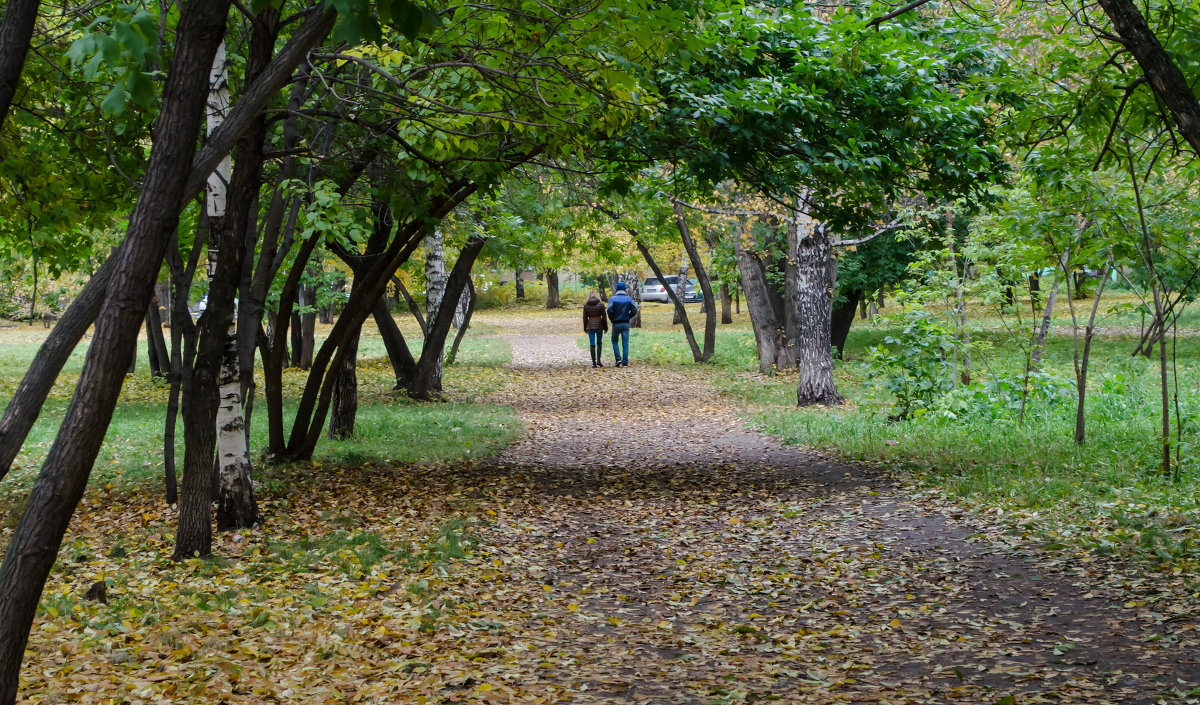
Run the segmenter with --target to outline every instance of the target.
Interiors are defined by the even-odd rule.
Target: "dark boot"
[[[593,344],[590,348],[591,364],[592,368],[596,368],[598,366],[597,353],[597,347]]]
[[[603,367],[601,357],[603,349],[603,344],[595,347],[594,363],[595,367]]]

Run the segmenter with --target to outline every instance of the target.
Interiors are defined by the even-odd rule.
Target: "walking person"
[[[638,309],[626,292],[626,285],[623,281],[616,285],[614,294],[608,301],[607,312],[612,324],[612,342],[616,367],[628,367],[628,356],[630,329],[630,321],[637,315]],[[618,342],[622,344],[623,350],[618,348]]]
[[[608,322],[604,304],[596,291],[591,291],[583,308],[583,323],[584,331],[588,335],[591,358],[593,368],[603,367],[601,357],[604,336],[608,331]]]

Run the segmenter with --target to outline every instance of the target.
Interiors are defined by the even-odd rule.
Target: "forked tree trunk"
[[[124,381],[124,369],[111,361],[126,359],[135,348],[137,335],[167,243],[177,228],[184,190],[199,135],[206,85],[206,71],[224,34],[229,0],[185,4],[177,30],[178,43],[162,96],[162,109],[156,121],[151,154],[138,200],[131,214],[125,239],[74,396],[63,418],[60,432],[48,453],[0,564],[0,705],[9,705],[16,700],[21,662],[44,583],[54,563],[65,532],[87,484],[88,477],[107,430]]]
[[[634,231],[629,230],[639,251],[659,281],[664,283],[664,290],[674,304],[676,313],[680,318],[684,329],[685,337],[692,352],[694,361],[703,362],[703,351],[697,343],[681,297],[676,291],[666,284],[666,279],[650,252]]]
[[[408,388],[408,395],[418,399],[429,399],[441,393],[442,373],[442,363],[446,340],[455,314],[454,307],[442,306],[429,316],[430,326],[416,371]],[[454,300],[461,296],[469,280],[471,270],[486,241],[487,237],[473,237],[460,252],[457,260],[446,282],[443,301]]]
[[[704,304],[705,324],[702,355],[699,362],[710,362],[715,349],[716,311],[710,280],[701,260],[697,246],[688,226],[682,205],[674,201],[673,206],[677,224],[687,257],[696,273]],[[681,286],[686,286],[686,278],[681,276]]]

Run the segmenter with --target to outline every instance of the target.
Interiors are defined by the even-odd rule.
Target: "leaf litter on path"
[[[1196,701],[1199,678],[1195,596],[1180,593],[1178,578],[1091,556],[1046,553],[988,516],[927,496],[859,467],[840,464],[747,431],[730,403],[714,394],[699,372],[637,366],[591,370],[573,335],[515,336],[509,381],[489,399],[515,407],[528,427],[528,436],[495,459],[442,467],[315,468],[267,506],[267,527],[220,538],[219,560],[176,565],[166,560],[173,517],[145,497],[123,504],[93,496],[82,510],[88,531],[69,538],[28,651],[22,689],[31,702],[713,703],[766,701],[826,703],[1139,703]],[[99,576],[110,579],[110,605],[79,601],[83,589]]]

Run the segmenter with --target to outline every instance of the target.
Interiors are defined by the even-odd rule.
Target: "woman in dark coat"
[[[592,368],[603,367],[601,361],[602,343],[604,336],[608,330],[608,325],[605,306],[597,292],[592,291],[583,307],[583,327],[588,336],[591,353]]]

